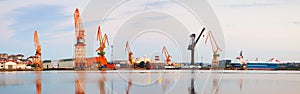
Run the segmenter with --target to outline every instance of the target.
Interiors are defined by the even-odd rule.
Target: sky
[[[81,10],[84,27],[87,33],[87,57],[97,56],[94,50],[98,45],[95,36],[97,25],[101,25],[103,33],[107,33],[109,37],[109,41],[115,48],[108,47],[106,49],[108,60],[111,59],[111,50],[114,50],[114,59],[126,59],[126,53],[124,50],[125,42],[130,40],[131,48],[137,57],[158,55],[162,56],[161,52],[162,46],[166,45],[168,50],[172,55],[174,61],[189,61],[189,51],[185,50],[189,42],[189,33],[196,33],[198,35],[203,26],[210,27],[210,19],[205,19],[205,13],[199,14],[200,21],[196,21],[197,17],[193,18],[191,13],[177,3],[173,3],[166,0],[134,0],[124,3],[119,0],[74,0],[71,2],[68,0],[45,0],[41,1],[37,0],[1,0],[0,5],[2,8],[0,12],[0,53],[16,54],[21,53],[27,57],[35,54],[35,50],[33,40],[33,32],[37,29],[42,49],[42,59],[51,59],[51,60],[74,57],[74,43],[75,37],[73,15],[75,8]],[[206,11],[210,9],[198,10],[211,13],[215,13],[216,20],[212,16],[213,21],[219,21],[215,27],[223,30],[212,28],[208,29],[217,32],[215,36],[222,49],[222,58],[230,58],[234,59],[242,49],[246,59],[253,60],[257,58],[260,60],[265,61],[273,57],[283,61],[295,60],[300,62],[300,45],[298,41],[300,41],[300,14],[298,10],[300,9],[300,0],[210,0],[206,1],[200,0],[194,0],[200,2],[205,2],[204,4],[199,3],[200,7],[210,6],[213,11]],[[205,45],[203,38],[197,47],[196,56],[197,61],[203,59],[208,62],[212,57],[210,45]],[[193,5],[187,6],[193,8]]]

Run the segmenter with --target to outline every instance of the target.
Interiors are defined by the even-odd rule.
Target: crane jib
[[[203,28],[201,32],[196,41],[195,44],[196,45],[202,35],[205,30],[205,28]]]

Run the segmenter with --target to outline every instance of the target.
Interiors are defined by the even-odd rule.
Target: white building
[[[1,62],[0,65],[0,69],[4,69],[4,63]]]
[[[16,65],[17,69],[25,70],[27,65],[28,64],[18,64]]]
[[[17,63],[9,61],[5,63],[4,64],[4,69],[13,70],[17,68]]]

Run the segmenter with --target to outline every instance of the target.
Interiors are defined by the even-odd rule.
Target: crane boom
[[[129,52],[127,53],[131,52],[130,47],[128,42],[127,40],[126,45],[125,51]]]
[[[37,30],[36,32],[35,30],[34,35],[34,43],[36,50],[36,54],[41,55],[41,47],[39,42]]]
[[[218,51],[222,51],[222,50],[217,43],[213,36],[212,32],[210,31],[209,31],[206,38],[205,43],[206,44],[209,38],[211,46],[213,53],[212,66],[213,68],[213,64],[217,64],[218,67],[218,58],[219,54],[218,56]]]
[[[103,51],[104,53],[104,48],[106,48],[106,43],[109,45],[108,39],[106,34],[104,34],[103,38],[102,35],[101,31],[100,26],[98,26],[97,39],[99,41],[99,45],[100,45],[96,51],[96,52],[99,51],[102,53]]]
[[[77,7],[74,14],[74,19],[75,29],[83,29],[82,23],[80,15],[79,10]]]
[[[203,28],[201,32],[196,41],[195,46],[197,44],[200,38],[205,30],[205,28]]]
[[[211,47],[214,52],[218,51],[222,51],[222,50],[217,43],[211,31],[209,31],[206,38],[205,43],[206,44],[208,40],[209,39],[210,39],[211,45]]]

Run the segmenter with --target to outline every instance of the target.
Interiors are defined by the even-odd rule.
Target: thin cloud
[[[0,1],[2,8],[0,12],[0,21],[1,19],[0,28],[1,32],[0,37],[0,43],[6,44],[3,49],[10,47],[7,53],[15,53],[19,51],[16,45],[23,45],[23,50],[26,48],[32,48],[31,45],[24,45],[21,43],[32,43],[32,33],[34,30],[38,30],[40,35],[40,41],[43,48],[51,51],[55,51],[56,47],[55,46],[59,45],[63,47],[65,46],[72,45],[73,37],[72,38],[74,32],[72,27],[73,25],[73,13],[75,8],[83,9],[86,5],[83,3],[88,3],[88,1],[84,1],[80,0],[71,2],[68,0],[36,0],[29,1],[25,0],[13,1],[15,0],[9,0],[5,1]],[[33,10],[38,10],[44,6],[45,10],[42,14],[34,13]],[[31,56],[33,52],[25,50],[27,51],[21,51],[25,56]],[[66,53],[58,55],[57,57],[63,57],[70,56],[71,52]],[[60,9],[53,11],[53,8],[46,8],[45,7],[53,6]],[[47,55],[44,55],[43,58],[51,58],[51,54]],[[54,16],[59,15],[61,16]],[[36,11],[34,12],[40,12]]]
[[[169,1],[157,1],[153,2],[150,2],[143,5],[143,6],[148,7],[158,7],[162,8],[169,5],[171,2]]]
[[[292,22],[292,24],[299,25],[300,23],[300,21],[296,21]]]
[[[11,39],[18,31],[14,29],[16,28],[8,28],[19,21],[11,17],[15,15],[23,15],[21,14],[27,12],[25,11],[17,11],[25,7],[44,6],[51,5],[61,6],[63,7],[61,11],[57,11],[63,14],[71,13],[74,11],[69,11],[70,9],[74,9],[77,7],[83,8],[83,4],[81,3],[88,3],[85,1],[79,1],[79,0],[76,2],[70,2],[67,0],[57,0],[41,1],[42,0],[29,1],[21,0],[17,1],[11,0],[7,0],[5,1],[0,1],[0,5],[3,7],[0,12],[0,18],[1,22],[0,27],[1,28],[0,41],[3,41]]]
[[[1,44],[3,41],[7,41],[9,39],[13,36],[15,35],[15,31],[8,28],[8,26],[14,23],[14,21],[13,20],[8,18],[6,20],[2,20],[6,18],[2,18],[0,17],[1,22],[0,25],[1,28],[0,39]]]
[[[276,5],[276,4],[268,2],[269,3],[251,3],[237,4],[231,4],[223,5],[226,7],[234,7],[232,8],[241,7],[263,7]]]

